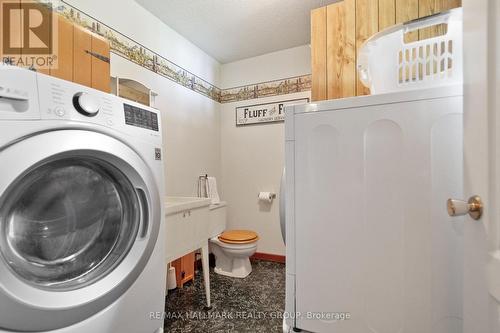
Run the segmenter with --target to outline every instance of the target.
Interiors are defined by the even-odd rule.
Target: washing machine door
[[[160,194],[151,170],[138,153],[117,139],[94,132],[74,130],[62,130],[36,135],[15,143],[0,152],[1,175],[0,183],[0,329],[28,332],[51,330],[68,326],[86,319],[116,301],[134,282],[143,270],[153,251],[158,235],[161,218]]]

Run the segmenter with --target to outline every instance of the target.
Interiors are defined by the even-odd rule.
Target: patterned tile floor
[[[211,284],[212,310],[204,311],[205,301],[203,282],[201,271],[197,271],[194,283],[187,283],[182,290],[176,289],[169,292],[166,299],[165,327],[165,333],[238,333],[242,332],[263,333],[282,332],[282,321],[281,317],[284,310],[285,296],[285,264],[280,264],[256,260],[252,261],[253,271],[246,279],[236,279],[218,275],[211,269],[210,274]]]

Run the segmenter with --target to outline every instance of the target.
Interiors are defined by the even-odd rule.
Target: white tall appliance
[[[161,332],[163,327],[161,315],[164,307],[165,266],[164,262],[163,189],[162,136],[159,111],[79,85],[15,67],[0,66],[0,332],[114,333]]]
[[[301,331],[320,333],[458,333],[462,331],[462,220],[448,217],[444,203],[451,197],[463,198],[462,141],[462,89],[460,85],[335,100],[291,107],[286,112],[286,263],[287,285],[284,332]]]

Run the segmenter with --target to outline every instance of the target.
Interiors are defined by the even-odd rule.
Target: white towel
[[[218,195],[216,179],[215,177],[208,177],[206,183],[206,191],[208,198],[211,198],[212,202],[212,204],[219,204],[220,202],[219,193]]]

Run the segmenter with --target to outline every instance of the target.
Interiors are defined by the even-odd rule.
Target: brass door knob
[[[478,196],[471,196],[467,202],[462,200],[452,199],[447,199],[447,211],[450,216],[461,216],[469,214],[472,219],[477,220],[481,218],[483,211],[483,204],[481,198]]]

